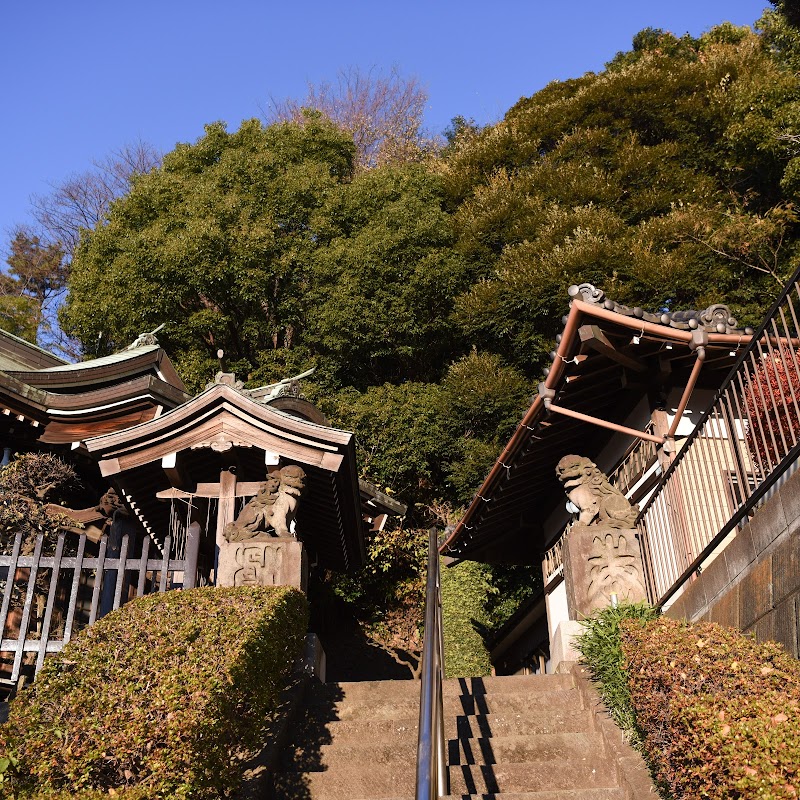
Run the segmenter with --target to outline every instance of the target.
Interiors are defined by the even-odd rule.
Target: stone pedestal
[[[564,546],[564,574],[570,618],[576,620],[588,617],[594,611],[612,605],[612,595],[616,595],[617,601],[634,603],[646,600],[646,593],[640,548],[635,530],[614,528],[603,525],[589,525],[575,524],[566,536]]]
[[[583,633],[584,629],[580,622],[575,620],[567,620],[560,623],[557,628],[550,646],[550,668],[553,673],[562,673],[569,670],[571,664],[580,660],[581,656],[575,645],[575,639]]]
[[[306,591],[308,579],[308,562],[303,544],[293,538],[264,537],[236,542],[221,542],[219,550],[217,586],[288,585]]]

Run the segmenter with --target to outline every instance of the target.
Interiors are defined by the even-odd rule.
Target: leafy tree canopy
[[[796,225],[793,142],[800,90],[796,74],[775,52],[764,35],[725,24],[696,39],[648,29],[637,35],[632,51],[617,55],[604,72],[553,84],[515,105],[500,123],[452,145],[442,171],[455,213],[459,248],[479,280],[457,299],[455,319],[468,339],[501,355],[532,378],[536,376],[558,328],[567,286],[586,280],[596,283],[616,300],[646,307],[701,308],[724,299],[741,321],[756,322],[793,267]]]

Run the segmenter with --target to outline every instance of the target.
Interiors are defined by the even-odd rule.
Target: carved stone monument
[[[620,602],[636,602],[647,600],[640,548],[634,527],[638,513],[638,507],[632,506],[590,459],[574,455],[568,455],[561,459],[556,468],[556,473],[564,488],[574,512],[578,514],[578,519],[565,536],[564,549],[564,575],[566,584],[568,605],[571,618],[578,619],[588,616],[594,611],[611,605],[615,599]]]
[[[305,549],[302,543],[293,538],[279,537],[258,537],[245,541],[227,542],[220,547],[217,586],[254,586],[287,585],[306,591],[308,576],[308,564]]]
[[[308,564],[303,544],[295,538],[294,529],[298,504],[305,490],[306,474],[299,466],[289,465],[269,475],[259,488],[258,492],[244,507],[238,517],[224,528],[224,541],[220,543],[217,585],[225,586],[268,585],[291,585],[306,591],[308,574]]]

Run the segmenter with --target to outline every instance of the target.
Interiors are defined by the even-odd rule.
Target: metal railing
[[[45,536],[40,533],[36,538],[32,555],[22,555],[23,535],[17,532],[9,555],[0,555],[0,589],[3,593],[0,608],[0,682],[9,687],[15,687],[24,673],[30,678],[40,670],[47,654],[60,651],[78,630],[90,625],[110,611],[118,608],[132,598],[177,587],[190,588],[195,585],[198,559],[199,536],[189,536],[183,559],[170,558],[171,538],[167,535],[161,554],[148,536],[144,537],[136,554],[130,553],[130,537],[125,533],[109,542],[109,535],[102,535],[96,555],[86,555],[87,534],[69,534],[69,547],[63,531],[58,534],[53,553],[45,553]]]
[[[608,478],[611,485],[616,487],[624,495],[628,495],[629,491],[639,483],[658,457],[658,446],[655,442],[645,439],[639,439],[632,444],[628,452],[613,472],[609,473]],[[655,434],[654,425],[651,420],[644,429],[644,433]]]
[[[422,657],[419,724],[417,754],[416,800],[433,800],[449,794],[449,779],[445,745],[442,694],[442,685],[444,670],[444,651],[443,647],[439,555],[436,529],[430,529],[429,534],[429,548],[427,568],[425,622]]]
[[[773,306],[761,328],[753,336],[715,396],[713,402],[686,440],[678,443],[679,451],[655,491],[645,502],[638,522],[651,602],[663,605],[702,565],[721,551],[735,532],[800,455],[800,273],[799,269]]]

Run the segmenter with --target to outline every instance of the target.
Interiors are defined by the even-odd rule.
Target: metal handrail
[[[423,641],[417,757],[416,800],[435,800],[449,794],[449,779],[446,757],[442,697],[442,685],[444,670],[444,653],[442,631],[442,616],[438,544],[436,529],[430,529],[426,587],[425,625]]]

